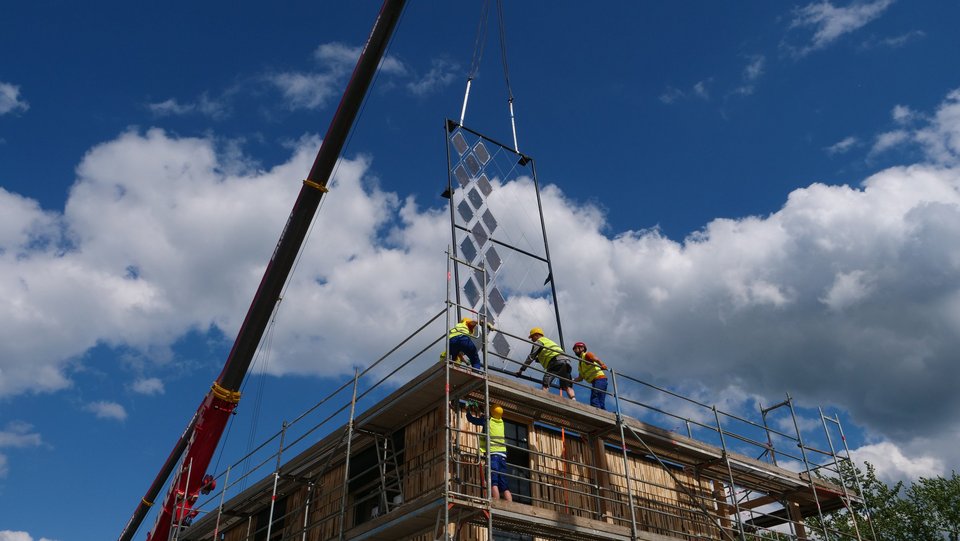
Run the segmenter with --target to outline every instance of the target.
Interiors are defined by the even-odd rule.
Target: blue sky
[[[960,464],[956,353],[960,322],[960,77],[952,67],[958,52],[957,3],[866,2],[622,3],[506,3],[505,26],[520,148],[537,159],[566,334],[587,341],[609,364],[732,409],[779,401],[788,390],[802,403],[838,410],[854,436],[850,443],[889,480],[948,473]],[[99,539],[117,535],[220,368],[378,7],[373,2],[191,3],[152,5],[34,2],[8,6],[0,24],[0,293],[0,541]],[[411,2],[348,145],[338,178],[290,289],[289,315],[278,322],[276,352],[263,381],[263,426],[303,411],[326,388],[413,330],[409,323],[442,303],[443,252],[448,238],[441,192],[446,181],[441,121],[459,114],[480,8],[478,3]],[[501,140],[510,138],[502,70],[492,27],[464,123]],[[235,431],[250,430],[242,404]],[[49,520],[52,501],[59,501],[56,522]]]

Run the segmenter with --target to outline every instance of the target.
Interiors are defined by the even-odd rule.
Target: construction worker
[[[587,351],[587,347],[585,343],[581,342],[576,342],[573,347],[574,352],[580,360],[578,368],[578,376],[575,381],[585,381],[592,385],[590,400],[591,405],[600,409],[605,409],[605,403],[607,384],[607,379],[604,371],[607,367],[594,353]]]
[[[530,330],[529,338],[533,345],[531,351],[522,367],[515,373],[519,377],[532,362],[537,361],[543,366],[545,372],[542,381],[542,390],[548,390],[554,378],[558,378],[559,386],[562,392],[566,392],[570,399],[575,399],[575,392],[571,384],[572,374],[571,366],[568,360],[562,356],[563,351],[559,345],[544,336],[543,331],[540,327],[535,327]]]
[[[448,340],[449,358],[459,360],[462,356],[466,356],[474,369],[479,370],[483,369],[476,345],[472,338],[475,334],[477,322],[470,318],[463,318],[460,322],[451,329],[448,334]]]
[[[506,460],[507,452],[504,425],[502,418],[503,410],[501,406],[495,404],[490,411],[491,419],[487,424],[485,416],[476,411],[476,415],[471,413],[471,408],[467,410],[467,418],[472,424],[483,427],[485,433],[490,436],[491,498],[496,500],[502,496],[506,501],[512,501],[512,496],[508,484]],[[486,450],[487,435],[480,435],[479,444],[479,453],[482,459],[486,457]]]

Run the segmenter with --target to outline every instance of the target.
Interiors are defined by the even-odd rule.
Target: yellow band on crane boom
[[[154,502],[147,501],[145,498],[142,498],[142,502],[148,507],[152,507],[152,506]]]
[[[323,193],[329,192],[329,189],[327,187],[315,182],[308,179],[303,180],[304,185],[311,187]]]
[[[231,391],[221,386],[216,382],[214,382],[211,388],[215,397],[230,403],[236,404],[240,401],[241,393],[238,391]]]

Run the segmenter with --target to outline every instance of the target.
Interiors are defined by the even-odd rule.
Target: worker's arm
[[[521,367],[515,374],[518,376],[522,374],[522,373],[530,364],[536,360],[542,347],[542,345],[538,343],[534,343],[530,353]]]
[[[466,413],[467,420],[472,424],[479,426],[485,426],[485,416],[475,416],[471,414],[469,410],[467,410]]]

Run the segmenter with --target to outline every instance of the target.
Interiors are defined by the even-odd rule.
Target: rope
[[[504,72],[504,77],[508,95],[508,103],[514,146],[514,150],[519,153],[515,119],[513,105],[514,99],[510,82],[506,48],[505,29],[503,18],[502,0],[497,0],[499,23],[499,37],[501,53],[502,65]]]
[[[471,66],[467,77],[459,124],[463,125],[472,82],[478,72],[482,58],[484,45],[486,40],[487,24],[490,4],[490,0],[484,0],[481,11],[474,47],[473,56],[471,62]]]

